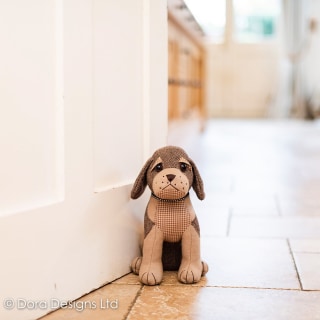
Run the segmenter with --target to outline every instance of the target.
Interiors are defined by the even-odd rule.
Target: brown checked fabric
[[[155,219],[155,223],[160,229],[163,233],[164,241],[171,242],[177,242],[181,240],[183,234],[191,223],[191,217],[190,213],[187,209],[184,201],[175,201],[173,202],[159,201],[156,215]],[[171,189],[169,193],[174,193]]]

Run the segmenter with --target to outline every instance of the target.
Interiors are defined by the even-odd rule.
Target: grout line
[[[294,256],[289,240],[290,239],[286,239],[289,250],[294,266],[296,272],[300,287],[301,290],[304,291],[302,283],[298,269]]]
[[[273,236],[271,237],[266,235],[260,236],[239,235],[231,235],[227,236],[219,235],[201,235],[201,238],[217,238],[219,239],[224,238],[239,239],[258,240],[286,240],[286,238],[282,236]],[[319,251],[318,253],[320,253]]]
[[[142,284],[136,295],[130,306],[129,306],[127,314],[125,315],[123,319],[126,320],[129,316],[138,298],[141,296],[143,288],[144,288],[144,284],[143,286]]]
[[[228,212],[229,211],[227,224],[226,237],[229,237],[230,235],[231,221],[232,217],[233,209],[234,208],[230,207],[229,208]]]
[[[285,288],[265,287],[244,286],[220,285],[207,285],[195,284],[191,284],[190,287],[195,288],[199,288],[204,289],[208,288],[225,289],[238,289],[265,290],[286,291],[291,291],[302,292],[300,291],[307,292],[320,292],[320,289],[302,290],[299,288]],[[159,286],[163,288],[166,287],[172,287],[183,288],[189,286],[189,285],[178,283],[180,284],[172,284],[168,283],[166,284],[162,284]]]
[[[295,251],[295,253],[304,254],[312,254],[319,255],[320,253],[319,251]]]
[[[209,285],[202,288],[212,288],[231,289],[243,289],[262,290],[267,290],[286,291],[298,291],[296,292],[307,291],[320,292],[320,290],[304,290],[293,288],[282,288],[264,287],[257,287],[251,286],[253,287],[247,286],[219,286]]]

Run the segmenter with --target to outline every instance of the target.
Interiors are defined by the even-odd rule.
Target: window
[[[216,42],[220,42],[224,40],[225,27],[226,23],[226,0],[185,0],[185,2],[199,24],[207,35],[211,40]]]
[[[221,42],[225,41],[225,34],[226,24],[230,29],[231,23],[227,18],[233,17],[233,39],[238,42],[258,42],[274,38],[276,34],[277,21],[281,11],[281,0],[184,0],[186,4],[209,39],[214,42]]]
[[[276,25],[279,14],[280,14],[281,6],[280,0],[233,0],[234,12],[234,37],[236,41],[243,42],[255,42],[269,39],[274,37],[276,32]]]

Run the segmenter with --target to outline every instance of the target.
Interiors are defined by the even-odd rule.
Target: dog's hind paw
[[[205,276],[206,274],[209,270],[208,264],[206,262],[202,261],[201,260],[202,266],[202,272],[201,276]]]
[[[142,260],[142,257],[137,257],[135,258],[134,258],[131,264],[131,268],[132,272],[138,275],[139,273]]]

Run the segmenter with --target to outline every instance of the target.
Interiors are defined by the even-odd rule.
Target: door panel
[[[1,2],[0,17],[0,39],[1,43],[0,62],[0,84],[1,106],[0,129],[1,160],[0,173],[0,216],[23,210],[27,210],[60,200],[62,190],[61,171],[62,150],[59,138],[62,121],[61,111],[57,95],[59,92],[56,86],[60,65],[56,63],[56,53],[62,45],[61,40],[56,37],[57,20],[56,20],[55,1],[42,1],[32,0],[28,3],[17,0]]]
[[[126,184],[133,179],[136,171],[143,160],[143,142],[142,137],[143,124],[141,114],[142,99],[141,88],[143,77],[143,36],[142,3],[119,1],[110,2],[95,0],[93,10],[94,23],[93,30],[93,74],[94,90],[93,94],[94,104],[94,135],[95,145],[94,152],[95,186],[96,191],[108,189],[115,185]],[[106,103],[110,96],[114,97],[114,104],[106,108]],[[122,19],[117,18],[122,15]],[[130,53],[130,59],[127,58]]]

